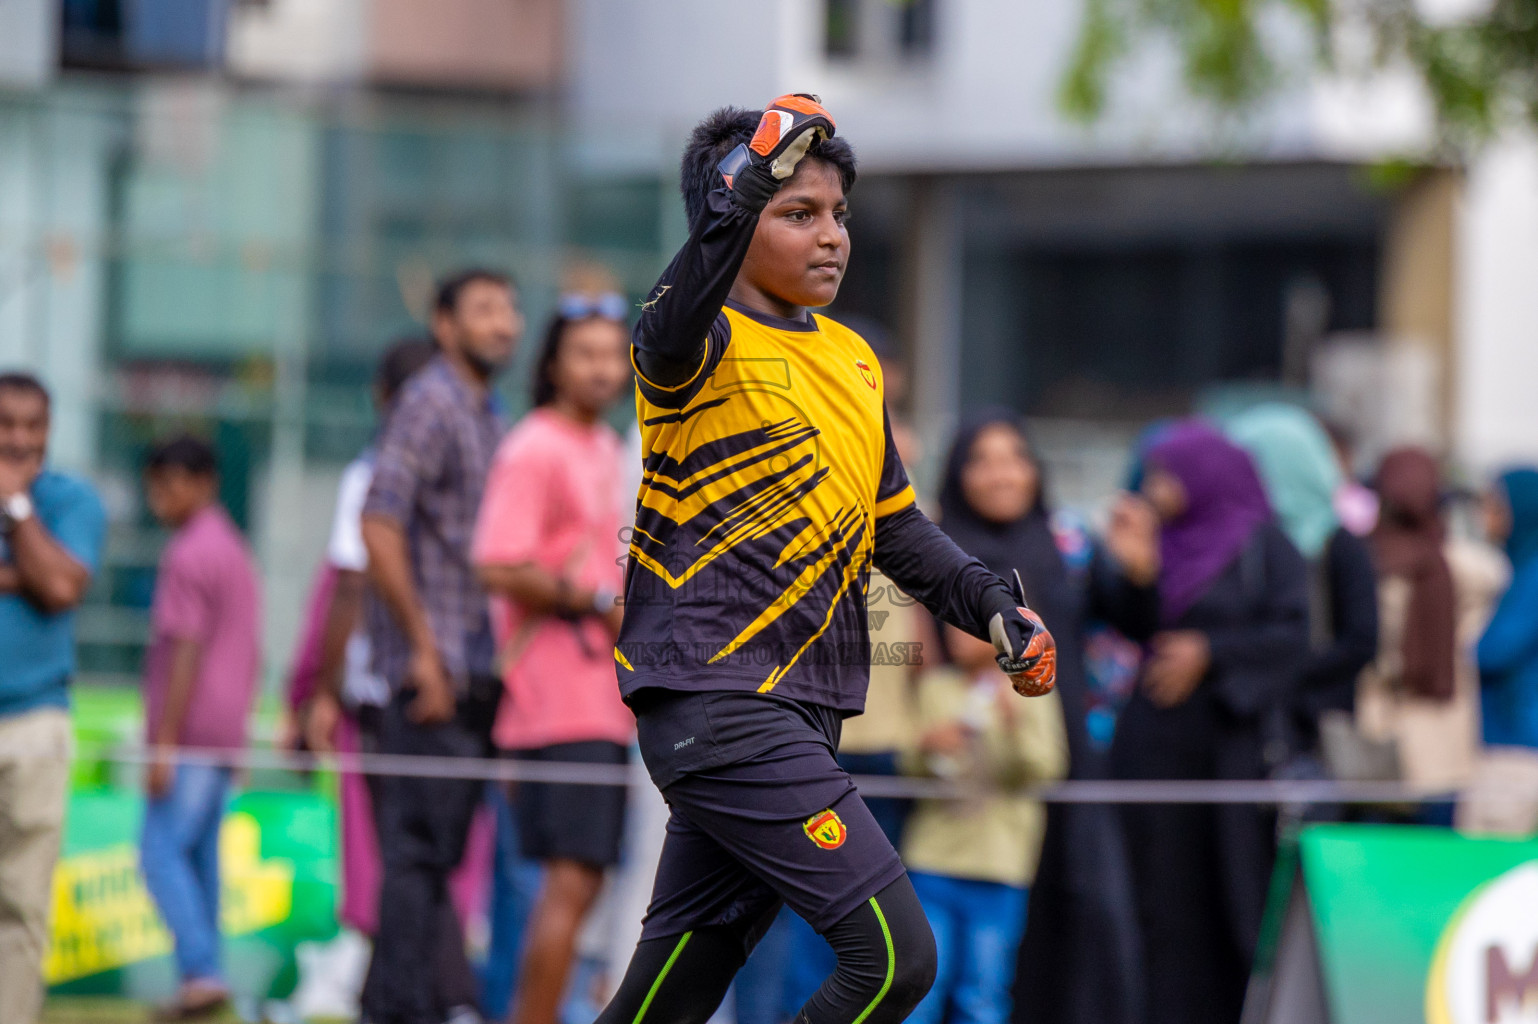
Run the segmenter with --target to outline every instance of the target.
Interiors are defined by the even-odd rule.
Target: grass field
[[[45,1005],[40,1024],[148,1024],[151,1020],[150,1008],[132,1001],[102,997],[70,997],[49,999]],[[232,1010],[227,1010],[209,1020],[213,1024],[241,1024],[241,1018]],[[345,1024],[340,1021],[316,1020],[308,1024]]]
[[[147,1007],[128,1001],[102,997],[79,998],[51,998],[45,1005],[41,1024],[136,1024],[149,1021],[150,1017]],[[238,1019],[231,1015],[230,1020]]]

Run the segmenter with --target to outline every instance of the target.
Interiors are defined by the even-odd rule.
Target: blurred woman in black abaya
[[[1047,621],[1058,643],[1058,683],[1069,737],[1070,779],[1094,779],[1107,775],[1103,756],[1092,748],[1085,722],[1087,684],[1083,640],[1088,620],[1105,620],[1133,639],[1143,640],[1158,627],[1158,525],[1153,511],[1141,499],[1125,494],[1114,506],[1103,544],[1097,546],[1086,569],[1072,572],[1061,555],[1044,498],[1042,470],[1015,413],[999,410],[982,413],[963,424],[950,451],[940,498],[940,525],[959,545],[1007,580],[1018,570],[1030,605]],[[1033,885],[1015,985],[1015,1020],[1032,1024],[1134,1024],[1141,1019],[1139,963],[1132,893],[1115,809],[1106,805],[1051,805],[1040,869]]]

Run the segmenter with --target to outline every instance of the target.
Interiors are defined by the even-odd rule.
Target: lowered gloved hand
[[[1023,584],[1017,572],[1015,576],[1016,593],[1014,606],[995,611],[988,623],[989,637],[998,651],[997,660],[1001,670],[1009,676],[1016,692],[1025,697],[1043,696],[1054,689],[1056,670],[1056,643],[1040,617],[1026,606]]]

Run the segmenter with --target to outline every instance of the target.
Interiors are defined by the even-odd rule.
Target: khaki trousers
[[[52,898],[52,875],[59,854],[68,787],[72,739],[69,716],[63,709],[47,708],[0,718],[0,1024],[33,1024],[40,1010],[42,990],[41,969],[48,942],[48,921]]]

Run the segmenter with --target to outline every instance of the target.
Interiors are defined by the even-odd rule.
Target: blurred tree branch
[[[1516,119],[1538,126],[1538,0],[1488,0],[1465,4],[1460,17],[1428,18],[1426,0],[1085,0],[1084,16],[1072,59],[1061,84],[1059,102],[1066,115],[1087,123],[1097,119],[1106,107],[1109,80],[1142,41],[1155,36],[1171,41],[1178,51],[1184,80],[1191,93],[1223,109],[1239,111],[1267,95],[1279,82],[1276,58],[1267,47],[1267,31],[1278,13],[1301,17],[1312,33],[1320,66],[1342,70],[1341,36],[1370,40],[1368,64],[1379,68],[1399,64],[1413,68],[1422,78],[1436,107],[1443,142],[1463,147],[1488,136],[1499,125]]]

